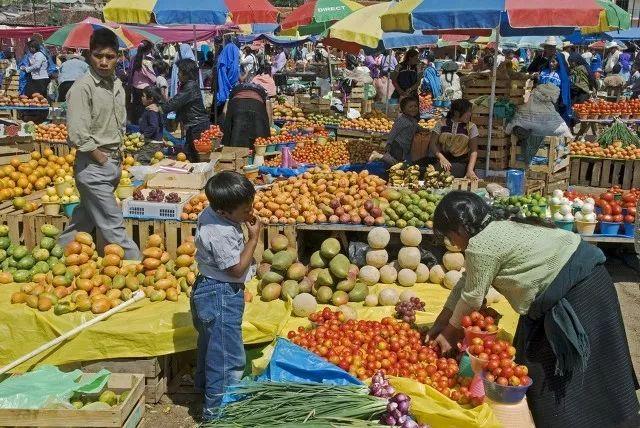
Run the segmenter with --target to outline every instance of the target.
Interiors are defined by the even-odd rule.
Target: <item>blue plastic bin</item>
[[[612,222],[601,222],[600,225],[600,233],[604,235],[618,235],[619,233],[620,227],[622,223]]]

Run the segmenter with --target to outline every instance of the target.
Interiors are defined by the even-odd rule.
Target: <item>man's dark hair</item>
[[[36,40],[30,40],[28,43],[28,47],[31,48],[32,48],[37,51],[38,50],[40,49],[40,43]]]
[[[99,28],[94,31],[90,39],[89,47],[92,51],[96,49],[107,48],[111,48],[117,53],[119,49],[119,43],[116,34],[112,31],[108,29],[104,28]]]
[[[196,62],[190,59],[182,59],[177,62],[178,71],[184,75],[188,81],[198,81],[198,66]]]
[[[243,204],[252,202],[256,192],[254,186],[245,176],[233,171],[223,171],[216,174],[208,180],[205,186],[205,193],[209,202],[211,207],[214,211],[221,210],[229,212],[237,208]]]

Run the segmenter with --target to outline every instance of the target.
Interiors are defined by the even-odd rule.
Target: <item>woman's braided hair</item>
[[[515,222],[542,227],[555,228],[553,224],[545,221],[536,217],[520,218],[506,216],[500,213],[490,205],[481,197],[474,193],[466,191],[453,191],[446,194],[438,204],[434,213],[433,220],[433,229],[438,235],[446,236],[450,233],[464,231],[471,237],[475,236],[487,227],[493,220],[505,220],[509,219]]]

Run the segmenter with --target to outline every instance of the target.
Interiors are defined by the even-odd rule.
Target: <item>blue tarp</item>
[[[256,381],[294,382],[312,382],[337,385],[363,385],[361,381],[339,367],[325,360],[321,357],[283,338],[278,338],[270,361],[264,372],[257,377]]]
[[[613,31],[605,33],[604,39],[609,40],[621,40],[625,41],[632,40],[640,40],[640,28],[634,27],[627,30],[617,31]]]

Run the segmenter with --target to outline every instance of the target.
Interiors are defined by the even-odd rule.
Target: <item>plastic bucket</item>
[[[495,402],[507,404],[515,404],[520,402],[524,399],[527,389],[531,386],[532,382],[527,385],[519,386],[502,386],[494,382],[490,382],[485,378],[486,372],[483,372],[481,376],[483,381],[485,393],[486,397]]]
[[[60,210],[60,204],[58,203],[43,203],[43,208],[45,216],[46,215],[55,216],[59,214]]]
[[[470,344],[472,339],[476,337],[480,338],[484,340],[489,337],[491,337],[495,340],[500,330],[499,328],[495,333],[481,332],[474,332],[469,329],[471,328],[467,328],[464,332],[465,336],[465,340],[467,344]]]
[[[54,186],[56,190],[57,195],[60,197],[64,196],[64,191],[68,188],[73,188],[73,184],[70,182],[65,181],[65,182],[60,183],[56,183]]]
[[[75,202],[73,203],[63,204],[62,206],[64,212],[67,217],[71,217],[74,210],[79,204],[79,202]]]
[[[574,221],[555,220],[554,222],[558,228],[564,230],[569,231],[573,231]]]
[[[267,146],[265,145],[255,145],[255,155],[258,156],[264,156],[266,152]]]
[[[613,222],[601,222],[600,225],[600,233],[604,235],[618,235],[620,228],[621,223]]]
[[[586,235],[590,235],[594,234],[597,223],[598,222],[593,222],[575,221],[577,232],[580,234]]]
[[[502,424],[502,426],[508,427],[529,428],[535,428],[535,425],[525,397],[521,402],[513,404],[508,404],[498,403],[488,399],[484,400],[491,408],[494,414]]]
[[[466,351],[470,361],[471,368],[475,374],[481,374],[485,367],[488,362],[489,361],[482,360],[479,358],[473,355],[467,350],[468,351]]]
[[[635,228],[635,224],[633,223],[624,223],[624,235],[630,237],[634,237]]]

